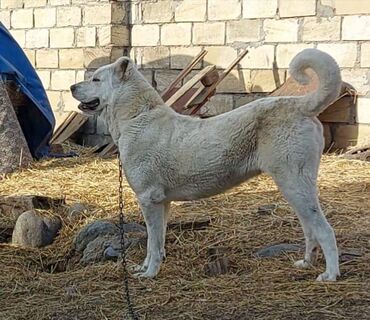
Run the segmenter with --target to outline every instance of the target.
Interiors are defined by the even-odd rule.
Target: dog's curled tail
[[[316,116],[327,108],[326,107],[338,97],[340,93],[342,82],[339,68],[335,60],[328,54],[316,49],[305,49],[294,57],[289,66],[289,71],[295,80],[301,84],[308,84],[310,78],[305,71],[307,68],[311,68],[317,74],[319,81],[318,88],[317,90],[302,97],[302,104],[299,105],[302,113],[308,116]]]

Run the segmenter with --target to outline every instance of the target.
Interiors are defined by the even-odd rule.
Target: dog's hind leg
[[[286,167],[282,170],[276,170],[271,174],[286,199],[296,212],[301,223],[306,239],[306,251],[304,259],[297,262],[295,265],[301,267],[308,267],[312,264],[314,256],[314,250],[318,244],[321,246],[326,260],[326,271],[317,278],[318,281],[335,281],[336,277],[340,275],[338,257],[338,251],[334,232],[322,212],[317,195],[316,182],[316,177],[313,172],[302,169],[296,171]]]
[[[155,277],[158,273],[160,268],[160,264],[165,256],[165,248],[164,248],[167,223],[167,217],[170,205],[167,203],[153,204],[155,203],[145,204],[141,203],[142,210],[145,220],[147,228],[148,237],[147,242],[147,254],[145,259],[138,271],[141,271],[134,275],[140,277],[146,277],[151,278]]]

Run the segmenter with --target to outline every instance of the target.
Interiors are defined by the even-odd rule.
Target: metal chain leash
[[[119,167],[119,212],[120,234],[121,256],[122,259],[123,275],[124,295],[125,297],[129,315],[132,320],[139,320],[139,317],[137,313],[134,309],[133,303],[131,299],[130,291],[129,286],[129,280],[127,268],[126,253],[125,243],[124,236],[124,223],[125,225],[123,210],[124,212],[123,188],[123,182],[122,163],[118,155]]]

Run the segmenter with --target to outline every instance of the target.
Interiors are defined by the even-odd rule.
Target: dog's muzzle
[[[82,111],[95,111],[98,106],[99,106],[100,102],[99,98],[96,98],[88,102],[81,102],[78,106],[78,108]]]

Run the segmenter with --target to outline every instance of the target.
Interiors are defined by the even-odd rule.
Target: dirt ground
[[[275,258],[257,258],[254,253],[260,248],[277,243],[303,243],[303,235],[296,217],[269,177],[261,176],[239,186],[226,193],[209,199],[174,204],[170,222],[209,217],[212,223],[204,230],[179,231],[170,230],[167,237],[167,258],[156,280],[129,278],[134,304],[143,319],[167,320],[184,319],[249,319],[370,319],[370,163],[340,159],[334,156],[325,156],[321,165],[319,185],[322,206],[337,235],[338,245],[342,252],[341,277],[337,283],[318,283],[313,280],[324,268],[321,253],[316,267],[310,270],[298,270],[293,267],[294,261],[302,257],[302,252],[284,254]],[[88,203],[90,210],[73,221],[66,219],[64,209],[44,213],[61,216],[64,221],[63,229],[53,244],[42,249],[25,249],[6,244],[0,244],[0,319],[34,320],[49,319],[62,320],[127,319],[122,292],[122,275],[120,265],[114,262],[97,263],[91,266],[83,266],[67,260],[74,234],[86,224],[98,219],[118,220],[117,190],[118,186],[117,160],[102,160],[90,155],[77,158],[45,160],[35,164],[32,168],[15,173],[0,182],[0,194],[35,194],[53,197],[65,197],[68,205],[78,202]],[[216,246],[228,247],[227,256],[230,262],[229,274],[212,277],[205,275],[204,267],[209,259],[207,249]],[[127,221],[142,221],[133,193],[126,184],[125,191]],[[140,263],[145,254],[145,247],[128,251],[129,263]],[[258,213],[258,207],[267,204],[277,204],[276,210],[267,214]],[[0,225],[9,223],[9,217],[0,214]]]

